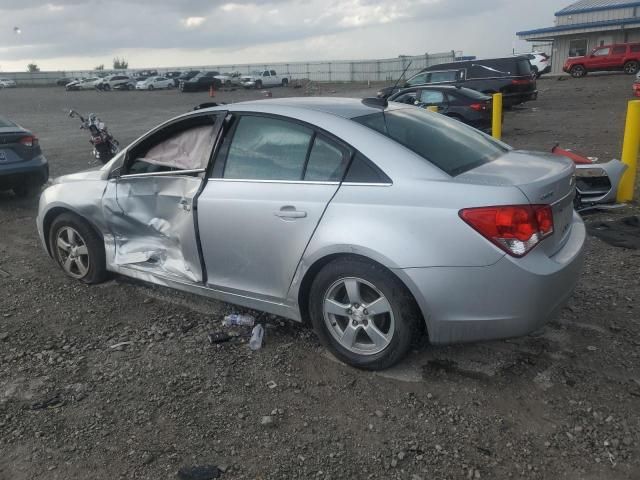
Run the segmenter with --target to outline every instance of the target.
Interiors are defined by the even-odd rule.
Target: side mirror
[[[119,179],[122,174],[122,166],[112,169],[108,176],[108,178],[109,180],[114,179]]]

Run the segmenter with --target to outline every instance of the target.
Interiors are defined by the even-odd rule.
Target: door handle
[[[185,199],[181,199],[179,202],[180,208],[188,212],[191,210],[191,205],[189,201]]]
[[[280,218],[285,219],[291,219],[304,218],[308,215],[306,211],[302,211],[296,210],[295,206],[284,206],[278,211],[274,212],[274,215]]]

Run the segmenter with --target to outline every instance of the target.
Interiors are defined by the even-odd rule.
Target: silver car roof
[[[335,115],[347,119],[351,119],[369,114],[378,113],[383,110],[383,106],[374,106],[364,103],[362,99],[335,97],[295,97],[291,98],[265,99],[263,100],[241,102],[223,106],[230,111],[237,111],[252,110],[256,107],[259,107],[259,111],[264,111],[264,107],[284,107],[307,110],[311,110]],[[386,110],[395,109],[400,107],[389,104]]]

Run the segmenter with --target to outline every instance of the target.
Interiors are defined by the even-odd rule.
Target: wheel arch
[[[104,237],[102,231],[90,220],[73,209],[65,206],[55,206],[47,211],[43,218],[42,227],[42,234],[44,238],[44,243],[49,255],[52,256],[51,249],[49,243],[49,238],[51,226],[54,220],[62,214],[70,214],[75,216],[82,220],[104,241]]]
[[[337,259],[354,259],[363,260],[377,265],[386,270],[390,275],[394,277],[406,288],[422,318],[421,327],[424,326],[428,336],[429,330],[429,318],[428,311],[422,303],[418,301],[417,295],[417,289],[406,275],[402,275],[402,269],[394,269],[368,256],[360,254],[347,252],[336,252],[321,257],[315,260],[304,272],[297,291],[297,301],[300,313],[301,321],[306,325],[311,325],[308,306],[308,302],[313,281],[324,266]]]

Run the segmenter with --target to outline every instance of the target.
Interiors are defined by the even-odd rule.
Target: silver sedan
[[[375,100],[306,98],[253,101],[198,110],[168,121],[139,138],[101,169],[59,177],[41,196],[37,225],[45,249],[69,276],[87,283],[101,282],[111,272],[261,310],[312,324],[319,337],[340,360],[365,369],[383,369],[400,360],[423,330],[433,344],[487,340],[522,335],[542,326],[571,294],[581,272],[585,227],[572,208],[575,188],[574,167],[570,161],[540,153],[518,151],[456,121],[414,107]]]

